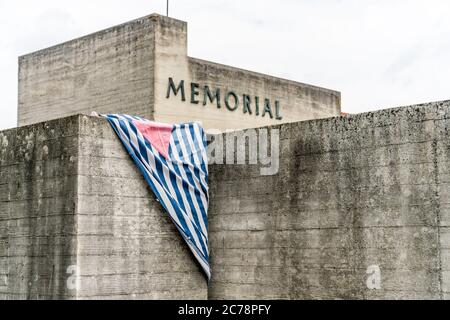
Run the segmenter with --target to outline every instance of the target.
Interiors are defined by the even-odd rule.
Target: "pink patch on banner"
[[[173,128],[175,126],[167,124],[148,121],[148,122],[141,121],[135,120],[134,123],[137,128],[148,141],[163,157],[168,158],[169,146]]]

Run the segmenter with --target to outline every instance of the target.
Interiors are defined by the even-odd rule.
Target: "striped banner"
[[[201,126],[196,123],[190,123],[170,125],[153,122],[139,117],[119,114],[101,115],[107,119],[144,176],[159,201],[167,212],[206,274],[209,281],[211,275],[209,262],[207,209],[209,197],[208,190],[208,174],[206,148],[206,136]]]

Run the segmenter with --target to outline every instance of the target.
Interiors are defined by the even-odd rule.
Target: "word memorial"
[[[204,107],[209,103],[214,104],[220,109],[223,102],[227,110],[234,112],[241,108],[244,114],[266,117],[270,117],[271,119],[282,120],[280,103],[277,99],[272,106],[270,99],[267,98],[261,99],[257,96],[253,97],[247,94],[243,94],[242,98],[232,90],[227,90],[223,96],[221,89],[211,90],[208,85],[201,86],[200,84],[192,82],[190,85],[190,104],[199,104],[201,101]],[[182,102],[186,101],[186,94],[185,81],[181,80],[177,86],[172,78],[169,78],[166,98],[169,99],[171,95],[176,96],[180,93]]]

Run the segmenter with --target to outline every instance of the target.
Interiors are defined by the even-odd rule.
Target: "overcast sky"
[[[279,0],[275,1],[245,0],[170,0],[170,16],[189,22],[189,56],[200,58],[342,91],[343,111],[354,113],[422,102],[450,99],[450,0]],[[24,54],[155,12],[164,13],[166,0],[39,0],[0,0],[0,83],[1,103],[0,130],[16,126],[17,100],[17,56]]]

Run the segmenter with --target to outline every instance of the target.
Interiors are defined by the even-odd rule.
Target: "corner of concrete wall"
[[[186,22],[162,16],[157,16],[155,22],[156,26],[155,39],[155,62],[154,89],[155,109],[154,120],[162,122],[173,123],[191,120],[190,115],[186,116],[185,104],[166,99],[168,78],[172,78],[176,81],[185,80],[186,84],[189,80],[188,63],[187,51],[188,49],[188,28]]]
[[[77,173],[78,131],[78,117],[70,117],[0,132],[0,299],[71,299],[76,297],[76,291],[69,289],[70,267],[77,264],[76,244],[77,218],[75,214],[75,201]]]
[[[102,113],[130,113],[152,119],[153,115],[154,97],[154,55],[155,17],[151,15],[58,45],[23,56],[19,58],[18,119],[18,125],[21,126],[81,113],[90,114],[93,110]]]

